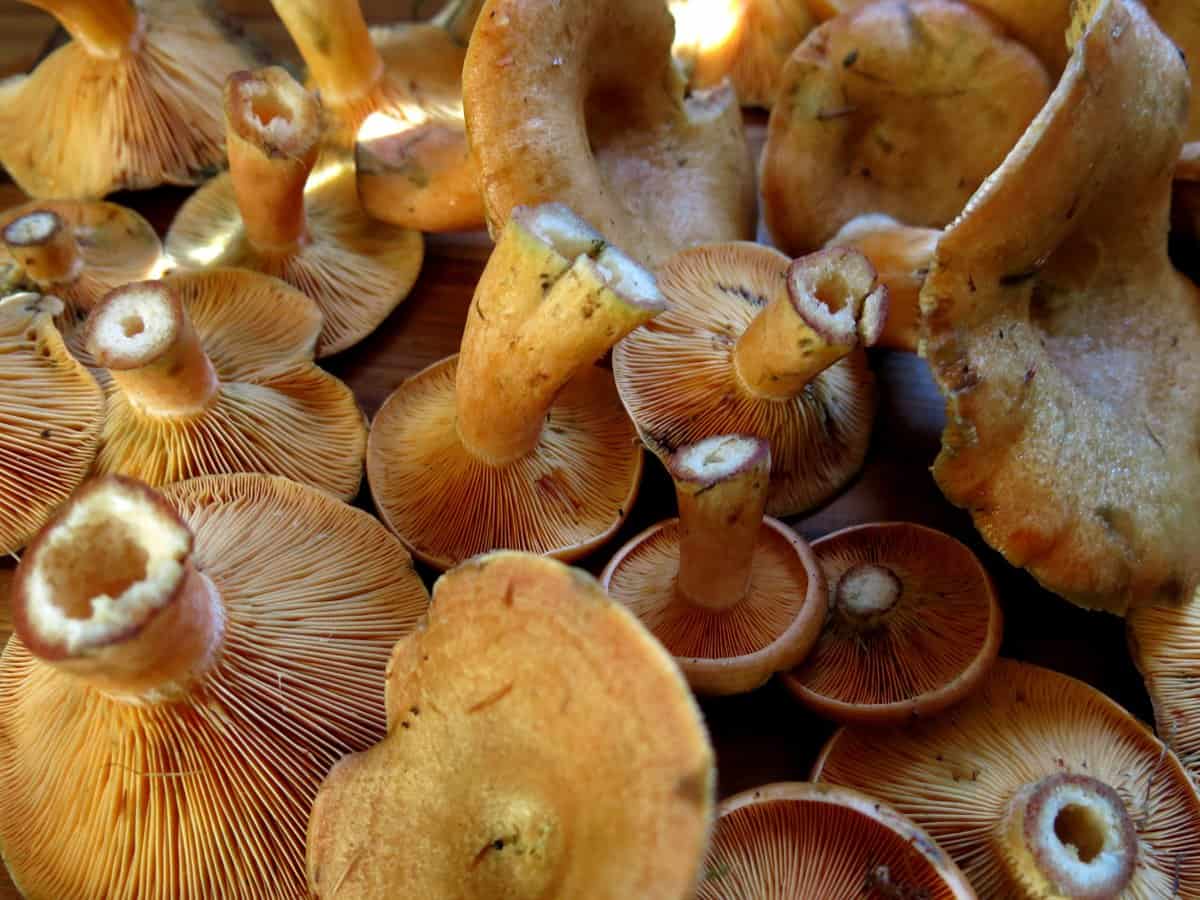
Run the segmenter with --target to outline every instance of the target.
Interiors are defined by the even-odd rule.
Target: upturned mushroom
[[[678,250],[704,243],[752,238],[755,224],[754,176],[735,93],[729,85],[687,93],[685,77],[671,57],[672,19],[663,0],[488,0],[473,32],[463,71],[463,99],[472,156],[477,164],[490,231],[498,235],[514,206],[552,201],[563,202],[652,270]]]
[[[1172,173],[1180,152],[1188,114],[1189,84],[1185,63],[1140,4],[1123,0],[1078,3],[1073,58],[1044,111],[940,240],[921,298],[925,355],[946,401],[947,423],[933,474],[946,497],[969,511],[983,537],[1015,565],[1025,567],[1047,588],[1082,606],[1123,613],[1132,606],[1185,601],[1200,581],[1200,450],[1195,439],[1195,410],[1200,407],[1200,291],[1171,265],[1166,245]]]
[[[325,318],[315,352],[320,358],[343,350],[369,335],[410,292],[421,268],[424,243],[418,232],[371,221],[360,207],[355,188],[353,166],[345,161],[329,161],[314,171],[322,128],[320,103],[280,67],[233,73],[225,84],[224,101],[230,169],[196,191],[180,209],[166,238],[167,251],[182,267],[197,269],[237,266],[276,276],[314,299]]]
[[[24,0],[53,14],[74,40],[47,56],[30,75],[11,79],[0,86],[0,162],[25,192],[34,197],[97,198],[119,189],[141,189],[163,184],[196,184],[225,162],[219,107],[221,86],[227,74],[252,64],[252,56],[237,44],[201,0]]]
[[[1194,897],[1200,895],[1200,799],[1179,760],[1138,721],[1098,691],[1069,677],[1023,663],[1001,659],[975,695],[943,717],[885,731],[871,728],[843,729],[833,736],[815,765],[813,780],[848,787],[873,795],[925,829],[953,857],[981,897],[997,900],[1039,900],[1043,898]]]
[[[671,456],[667,466],[675,485],[679,517],[651,526],[620,549],[606,567],[600,581],[611,597],[629,608],[674,657],[694,691],[707,694],[742,694],[763,685],[774,674],[800,664],[813,646],[824,622],[827,599],[825,578],[810,546],[782,522],[764,517],[770,469],[770,448],[763,439],[724,435],[684,447]]]
[[[429,599],[404,549],[373,518],[314,489],[267,475],[203,477],[157,492],[137,482],[111,476],[89,483],[69,501],[24,554],[12,591],[16,631],[0,661],[0,844],[15,882],[28,897],[82,900],[89,897],[301,899],[308,897],[304,874],[304,827],[320,781],[341,755],[369,747],[385,733],[383,678],[390,649],[424,614]]]
[[[746,242],[698,247],[672,257],[659,270],[659,285],[670,306],[664,314],[620,343],[613,352],[613,367],[620,396],[646,446],[664,460],[679,447],[716,435],[743,434],[765,438],[771,446],[772,472],[766,512],[776,517],[800,513],[828,500],[856,474],[865,458],[875,411],[874,382],[862,347],[876,342],[886,315],[887,295],[867,260],[854,250],[825,250],[795,261],[770,248]]]
[[[855,525],[821,538],[811,545],[829,585],[829,618],[811,653],[798,668],[784,675],[782,681],[802,703],[822,715],[845,723],[897,724],[913,718],[934,716],[974,692],[996,659],[1002,636],[1002,613],[990,578],[975,554],[949,535],[908,522]]]
[[[386,693],[389,735],[372,749],[343,758],[326,777],[314,804],[308,832],[308,884],[322,898],[349,896],[373,900],[393,897],[534,900],[685,900],[692,897],[707,842],[714,790],[713,753],[698,709],[671,658],[623,607],[610,601],[593,578],[560,562],[504,551],[471,561],[438,580],[425,624],[397,643],[389,664]]]
[[[653,277],[563,205],[514,209],[476,287],[458,355],[442,360],[405,381],[385,402],[372,423],[367,452],[368,478],[379,515],[419,559],[443,569],[491,548],[519,549],[573,560],[608,539],[626,517],[636,496],[642,469],[642,452],[607,371],[594,365],[619,339],[666,308]]]
[[[349,388],[313,363],[313,348],[322,324],[316,304],[275,278],[242,270],[219,270],[135,283],[111,292],[92,313],[86,326],[88,351],[106,372],[108,406],[95,471],[127,475],[157,486],[202,475],[242,472],[275,474],[318,487],[346,500],[355,497],[360,484],[366,440],[365,421]]]

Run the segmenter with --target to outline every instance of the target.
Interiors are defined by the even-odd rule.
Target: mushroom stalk
[[[671,458],[667,466],[674,481],[679,512],[680,552],[677,591],[690,604],[714,611],[729,609],[742,601],[748,591],[754,554],[766,504],[770,470],[770,452],[768,442],[754,437],[728,436],[708,439],[680,449]]]
[[[785,400],[797,396],[812,379],[860,345],[871,345],[879,338],[886,315],[887,289],[878,283],[874,270],[862,254],[837,248],[818,252],[794,261],[787,274],[787,290],[768,303],[737,341],[732,355],[739,380],[750,394],[767,399]]]
[[[430,22],[445,30],[456,43],[462,46],[467,45],[484,0],[451,0]]]
[[[22,0],[28,4],[41,8],[55,17],[65,30],[93,56],[112,59],[134,48],[140,31],[139,15],[132,0]]]
[[[898,576],[889,568],[880,564],[863,563],[845,571],[834,589],[834,606],[844,620],[861,630],[867,630],[881,625],[899,602],[903,586]]]
[[[3,231],[3,240],[10,253],[20,264],[27,276],[39,285],[45,286],[72,282],[79,276],[84,264],[73,230],[54,212],[47,210],[34,210],[13,220]]]
[[[342,104],[362,98],[380,81],[384,72],[383,62],[371,38],[357,0],[272,0],[272,4],[298,48],[324,101],[335,104]]]

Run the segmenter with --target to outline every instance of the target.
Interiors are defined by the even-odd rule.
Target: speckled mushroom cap
[[[820,784],[794,782],[769,784],[727,798],[718,806],[716,827],[696,900],[787,900],[816,897],[838,900],[863,897],[933,900],[975,900],[976,895],[958,867],[920,827],[873,798],[849,789]]]
[[[0,658],[0,846],[16,881],[30,897],[93,898],[304,900],[304,827],[319,782],[344,753],[368,748],[385,733],[383,677],[390,650],[427,609],[428,596],[403,548],[373,518],[314,489],[272,476],[238,475],[197,479],[169,487],[160,495],[128,479],[102,478],[78,494],[23,558],[14,598],[18,632]]]
[[[201,0],[143,0],[135,5],[125,0],[37,0],[36,4],[53,13],[74,39],[45,58],[29,76],[14,78],[0,86],[0,162],[30,196],[53,198],[97,198],[117,189],[141,189],[163,184],[195,184],[224,163],[223,133],[219,110],[221,85],[228,73],[252,64],[251,58],[210,15],[210,7]]]
[[[698,708],[671,658],[623,607],[610,601],[593,578],[558,562],[508,551],[476,558],[439,579],[425,625],[396,645],[387,673],[388,737],[369,751],[346,757],[328,774],[314,805],[307,838],[310,887],[321,897],[433,897],[581,900],[684,900],[693,896],[709,833],[714,781],[713,756]]]
[[[921,826],[953,857],[981,896],[997,900],[1028,900],[1045,897],[1200,897],[1200,848],[1194,838],[1200,828],[1200,799],[1179,760],[1141,724],[1100,692],[1067,676],[1016,661],[1000,660],[977,693],[941,717],[893,729],[842,729],[829,741],[814,769],[813,780],[854,788],[875,796]]]
[[[1189,103],[1188,73],[1178,53],[1137,2],[1107,0],[1078,5],[1075,52],[1053,96],[1020,142],[941,239],[922,293],[923,350],[947,403],[947,424],[933,474],[947,498],[968,510],[986,541],[1049,588],[1076,604],[1117,612],[1150,602],[1181,603],[1200,581],[1200,451],[1196,439],[1195,411],[1200,405],[1200,306],[1197,288],[1171,266],[1166,245],[1172,172],[1180,152]]]

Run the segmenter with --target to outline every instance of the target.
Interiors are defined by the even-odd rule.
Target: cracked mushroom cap
[[[12,553],[23,547],[62,502],[81,484],[96,457],[105,410],[104,393],[93,377],[71,354],[53,321],[64,312],[64,306],[58,298],[20,292],[0,300],[0,415],[5,425],[0,431],[0,553]]]
[[[965,4],[943,0],[887,0],[826,22],[808,35],[784,68],[778,101],[772,109],[762,161],[761,191],[766,223],[777,246],[794,256],[824,246],[847,221],[866,213],[884,213],[908,225],[940,228],[951,221],[1019,138],[1048,95],[1051,84],[1043,66],[1025,47],[1005,37],[1000,28]]]
[[[924,351],[947,405],[947,424],[933,472],[948,499],[969,510],[980,533],[1014,565],[1026,567],[1045,586],[1078,605],[1122,613],[1134,605],[1183,602],[1200,580],[1200,559],[1195,552],[1200,522],[1200,453],[1197,449],[1195,411],[1200,405],[1200,308],[1197,287],[1172,268],[1166,245],[1172,171],[1180,152],[1190,96],[1186,69],[1178,53],[1137,2],[1106,0],[1079,6],[1081,34],[1062,81],[1031,128],[940,241],[922,296]]]
[[[718,806],[715,830],[696,900],[789,900],[812,897],[833,898],[875,897],[901,900],[976,900],[976,894],[956,865],[920,827],[873,798],[849,789],[820,784],[794,782],[769,784],[727,798]]]
[[[83,897],[307,899],[303,867],[305,827],[320,781],[343,754],[368,748],[385,734],[384,673],[391,648],[426,612],[428,596],[404,549],[370,516],[316,490],[277,477],[237,475],[194,479],[156,493],[140,483],[112,476],[92,482],[74,497],[25,554],[13,589],[17,633],[0,658],[0,842],[14,879],[30,897]]]
[[[349,388],[313,363],[313,348],[322,323],[316,304],[279,280],[253,272],[231,269],[172,275],[160,281],[134,283],[109,294],[92,313],[87,324],[89,350],[108,375],[106,386],[108,405],[95,471],[126,475],[157,486],[203,475],[248,472],[282,475],[349,500],[359,491],[366,440],[365,421]]]
[[[814,768],[813,780],[848,787],[873,795],[925,829],[953,857],[981,897],[1010,900],[1056,897],[1200,897],[1200,848],[1194,839],[1200,828],[1200,801],[1180,761],[1140,723],[1100,692],[1067,676],[1016,661],[1000,660],[974,696],[941,717],[885,731],[868,728],[842,729],[831,738]]]
[[[487,0],[471,38],[463,71],[463,96],[471,153],[477,164],[490,230],[497,235],[515,206],[557,201],[570,206],[612,241],[653,269],[678,250],[704,243],[752,238],[755,220],[753,167],[745,141],[736,97],[730,85],[687,93],[685,79],[671,57],[673,21],[663,0]]]
[[[0,87],[0,161],[20,187],[33,197],[98,198],[118,189],[142,189],[164,184],[195,184],[224,164],[223,130],[219,112],[222,83],[228,73],[252,64],[251,56],[232,40],[201,0],[145,0],[136,4],[123,0],[36,0],[36,4],[52,13],[74,39],[45,58],[29,76],[12,79]]]
[[[607,597],[593,578],[558,562],[505,551],[475,558],[439,579],[425,624],[394,648],[387,679],[388,736],[371,750],[343,758],[322,784],[308,827],[309,886],[321,897],[555,898],[559,900],[681,900],[692,897],[708,838],[714,787],[713,753],[697,706],[672,659],[630,613]]]
[[[974,691],[995,662],[1002,636],[1002,615],[991,579],[971,550],[948,535],[909,522],[857,525],[820,538],[811,545],[829,584],[829,619],[814,648],[799,667],[783,676],[784,683],[802,703],[827,717],[846,723],[897,724],[911,718],[934,716]]]

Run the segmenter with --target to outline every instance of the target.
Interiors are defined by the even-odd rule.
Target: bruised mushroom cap
[[[439,579],[425,625],[395,645],[387,680],[388,737],[369,751],[342,759],[322,784],[308,827],[309,884],[319,896],[509,898],[681,900],[692,897],[708,837],[714,786],[713,754],[697,705],[667,653],[622,606],[610,601],[593,578],[558,562],[506,551],[473,559]]]
[[[933,716],[974,691],[995,662],[1002,635],[1002,616],[993,585],[981,563],[967,547],[945,534],[913,523],[862,524],[820,538],[812,546],[829,584],[830,617],[812,652],[799,667],[782,678],[798,700],[821,714],[845,723],[898,724],[910,718]]]
[[[1200,407],[1200,323],[1197,288],[1171,267],[1166,240],[1172,170],[1180,152],[1190,87],[1181,57],[1137,3],[1107,0],[1079,6],[1081,37],[1055,94],[1021,141],[941,239],[922,293],[923,350],[947,403],[947,424],[933,474],[946,497],[969,510],[986,541],[1049,588],[1076,604],[1117,612],[1149,602],[1182,602],[1200,579],[1200,559],[1195,552],[1200,520],[1200,456],[1196,441],[1195,410]]]
[[[37,3],[55,13],[76,38],[41,62],[30,76],[14,80],[0,90],[0,161],[25,192],[35,197],[94,198],[119,189],[141,189],[163,184],[195,184],[224,163],[223,128],[219,112],[221,87],[226,74],[252,64],[252,59],[210,15],[208,5],[198,0],[151,0],[135,5],[124,0],[90,0],[86,3],[46,0]],[[98,31],[95,22],[109,13],[108,24]]]
[[[1200,891],[1200,851],[1194,839],[1200,826],[1200,800],[1176,757],[1132,716],[1098,691],[1072,678],[1017,661],[999,660],[976,694],[941,717],[883,731],[866,728],[842,729],[833,736],[815,765],[813,780],[854,788],[874,796],[922,826],[953,857],[982,898],[1074,897],[1189,897]],[[1057,889],[1046,884],[1045,874],[1056,869],[1064,877]]]
[[[686,93],[685,79],[671,58],[672,19],[662,0],[488,0],[472,35],[463,72],[463,96],[471,153],[477,163],[490,231],[498,234],[514,206],[559,200],[574,209],[613,242],[653,269],[677,250],[702,243],[752,238],[755,218],[753,172],[735,94],[729,85]]]
[[[1021,135],[1049,94],[1050,82],[1042,65],[1026,48],[1004,37],[999,28],[967,5],[949,0],[888,0],[832,20],[815,29],[796,50],[783,71],[779,99],[772,110],[762,161],[761,189],[766,223],[776,244],[792,256],[822,247],[849,220],[864,213],[881,212],[912,226],[941,227],[952,220]]]
[[[716,826],[696,900],[779,900],[814,897],[843,898],[865,896],[908,900],[975,900],[976,894],[956,865],[919,826],[873,798],[849,789],[827,785],[794,782],[770,784],[734,795],[718,804]]]
[[[70,353],[53,321],[63,313],[63,303],[55,297],[20,292],[0,300],[0,405],[4,426],[0,431],[0,554],[18,551],[46,521],[52,512],[81,484],[96,457],[105,408],[104,394],[96,381]]]
[[[320,492],[274,476],[240,475],[197,479],[169,487],[160,496],[135,482],[108,477],[85,489],[49,531],[25,554],[19,579],[53,578],[47,604],[71,608],[69,621],[82,628],[106,628],[104,608],[116,622],[175,560],[163,554],[178,536],[195,550],[182,559],[215,587],[218,612],[209,609],[153,642],[170,653],[206,620],[219,619],[220,647],[207,671],[170,702],[120,697],[35,656],[14,636],[0,660],[0,834],[8,866],[29,897],[305,898],[304,833],[311,804],[328,769],[345,753],[369,747],[385,733],[383,678],[391,648],[425,613],[428,597],[405,551],[375,519]],[[171,612],[171,601],[143,626],[143,635]],[[61,530],[72,509],[85,513],[66,534]]]

